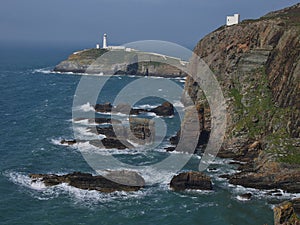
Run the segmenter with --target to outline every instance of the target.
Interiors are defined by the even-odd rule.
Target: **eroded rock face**
[[[293,203],[291,202],[283,202],[283,203],[279,205],[274,208],[274,224],[277,225],[300,225],[300,220],[298,216],[297,216],[295,212]]]
[[[170,186],[173,190],[180,191],[191,189],[198,190],[212,190],[212,183],[210,177],[201,172],[189,171],[191,172],[184,172],[177,175],[173,177],[170,183]]]
[[[42,181],[46,186],[52,186],[57,185],[62,183],[66,183],[71,186],[82,189],[87,190],[96,190],[102,192],[127,191],[137,191],[145,186],[145,181],[140,175],[135,172],[129,171],[113,171],[104,176],[94,176],[88,173],[75,172],[70,174],[63,175],[47,174],[30,174],[30,178],[32,179],[32,182]]]

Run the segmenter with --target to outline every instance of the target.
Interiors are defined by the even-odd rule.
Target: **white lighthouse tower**
[[[108,48],[107,43],[107,35],[106,32],[103,36],[103,49],[107,49]]]

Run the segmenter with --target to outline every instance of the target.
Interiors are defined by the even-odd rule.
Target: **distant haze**
[[[250,0],[2,0],[0,10],[0,42],[26,43],[30,42],[75,43],[79,43],[89,45],[93,45],[101,41],[101,37],[104,32],[108,34],[108,44],[120,44],[134,41],[154,39],[174,42],[182,45],[191,48],[205,35],[224,24],[226,15],[230,15],[236,13],[240,13],[242,20],[248,18],[257,18],[271,11],[290,6],[299,2],[299,0],[274,0],[270,1],[256,0],[248,1]]]

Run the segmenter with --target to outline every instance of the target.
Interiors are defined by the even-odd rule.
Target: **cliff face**
[[[124,50],[89,49],[77,52],[70,55],[68,59],[58,64],[54,69],[54,71],[61,72],[86,73],[87,74],[97,74],[110,75],[121,74],[149,76],[176,77],[185,77],[186,75],[182,72],[186,67],[186,63],[176,58],[161,55],[152,53],[133,51],[128,52]]]
[[[195,47],[194,52],[198,55],[207,63],[218,79],[227,102],[228,108],[227,114],[228,118],[226,138],[222,149],[219,155],[225,157],[234,157],[247,162],[243,173],[231,180],[232,183],[247,185],[242,179],[251,179],[248,183],[261,181],[270,183],[277,179],[277,183],[273,186],[281,187],[284,182],[294,182],[294,188],[284,188],[293,192],[300,191],[299,167],[300,163],[300,40],[300,3],[292,7],[268,14],[256,20],[248,20],[236,25],[228,27],[224,26],[204,37]],[[188,77],[185,88],[195,102],[205,107],[205,129],[210,131],[210,115],[209,108],[202,92],[192,78]],[[283,176],[287,173],[292,173],[292,177]],[[267,175],[272,177],[268,180],[264,180]],[[249,171],[260,175],[250,175]],[[258,188],[267,188],[268,186],[262,185]],[[286,170],[282,170],[283,166]]]

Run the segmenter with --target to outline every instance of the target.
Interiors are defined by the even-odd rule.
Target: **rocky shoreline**
[[[300,4],[271,13],[256,20],[244,21],[240,24],[228,27],[222,27],[204,37],[195,47],[194,52],[206,62],[218,79],[227,103],[227,129],[225,138],[222,148],[217,155],[222,158],[231,158],[237,161],[241,162],[238,169],[240,173],[224,176],[232,184],[259,189],[281,189],[288,192],[300,193],[300,120],[300,107],[299,103],[300,89],[299,83],[300,65],[300,28]],[[210,124],[211,119],[209,106],[198,84],[191,77],[187,77],[185,89],[195,103],[203,107],[201,123],[204,123],[202,132],[209,133],[211,129]]]
[[[232,158],[238,166],[239,173],[221,175],[231,184],[262,190],[280,189],[290,193],[300,193],[300,88],[299,84],[300,64],[300,3],[292,7],[268,14],[260,19],[244,21],[240,24],[229,27],[222,27],[203,38],[195,47],[194,52],[202,58],[214,72],[221,86],[227,105],[227,129],[224,143],[218,154],[220,158]],[[197,109],[198,117],[192,119],[188,107],[181,127],[176,136],[170,138],[170,142],[174,147],[168,147],[166,151],[178,150],[184,152],[186,146],[179,146],[181,131],[187,132],[187,143],[198,141],[197,147],[194,153],[201,154],[205,148],[211,131],[211,112],[207,101],[198,83],[190,77],[186,78],[185,90],[191,97]],[[106,52],[99,53],[94,50],[88,50],[71,55],[68,60],[63,62],[56,67],[54,71],[69,72],[98,73],[102,71],[112,74],[129,74],[160,76],[185,76],[182,72],[164,65],[135,65],[129,55],[128,63],[117,65],[116,69],[104,68],[99,65],[89,68],[96,56],[98,57]],[[141,144],[152,142],[154,133],[153,126],[148,119],[134,118],[129,121],[132,137],[120,126],[118,133],[122,133],[121,138],[117,135],[111,124],[122,124],[120,121],[104,118],[95,118],[88,121],[100,124],[110,124],[109,126],[95,128],[96,133],[105,136],[100,147],[123,149],[130,147],[129,139]],[[138,185],[130,186],[120,186],[101,176],[95,176],[78,172],[61,176],[56,175],[38,174],[29,175],[34,182],[41,181],[50,186],[65,183],[83,189],[107,192],[122,190],[127,191],[135,191],[145,187],[141,175],[124,172],[123,177],[129,177],[133,176],[139,180]],[[205,190],[212,190],[213,186],[210,177],[200,172],[187,171],[174,176],[170,182],[170,189],[177,191],[183,191],[188,189]],[[116,112],[137,115],[150,112],[163,117],[174,115],[174,107],[169,103],[165,103],[153,109],[135,109],[125,104],[116,106],[107,103],[94,105],[95,112],[107,113]],[[295,199],[291,202],[286,202],[274,207],[275,219],[275,224],[299,224],[299,200]],[[81,140],[62,140],[60,144],[73,145]],[[248,200],[252,198],[252,193],[244,193],[238,197]],[[197,130],[191,125],[199,122],[200,126]],[[166,73],[159,72],[161,68],[168,69]],[[98,147],[98,142],[89,142]]]

